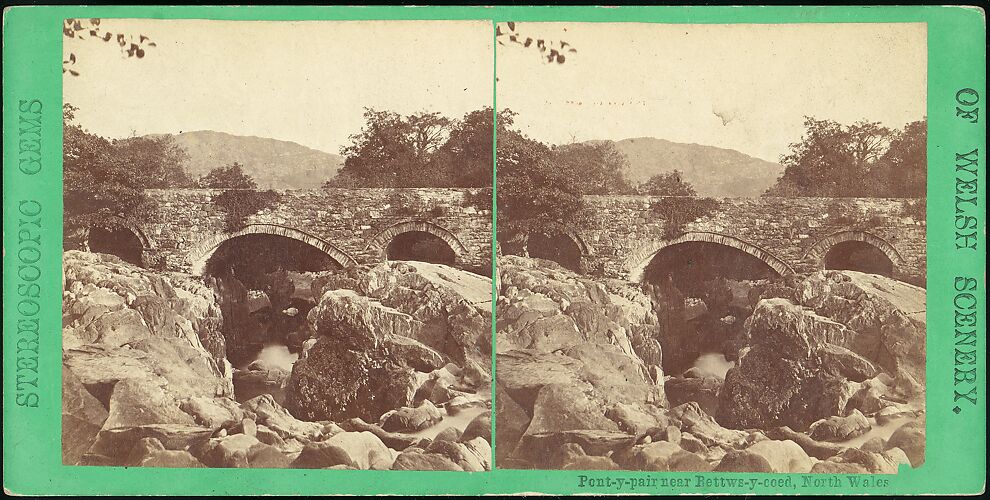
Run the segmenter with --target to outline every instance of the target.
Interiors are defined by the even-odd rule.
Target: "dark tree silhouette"
[[[235,161],[232,165],[213,168],[209,173],[200,178],[197,183],[199,187],[215,189],[255,189],[258,187],[256,181],[249,175],[243,171],[243,166]]]
[[[351,143],[340,150],[345,159],[344,166],[335,177],[325,183],[325,187],[491,187],[493,116],[492,107],[468,112],[461,120],[449,119],[437,113],[420,112],[406,117],[390,111],[364,110],[365,124],[360,133],[350,136]],[[498,121],[511,123],[512,114],[500,114]]]
[[[144,189],[184,187],[192,184],[184,169],[185,153],[174,141],[172,136],[150,137],[136,137],[119,140],[110,140],[88,132],[73,122],[75,110],[79,109],[67,103],[63,106],[63,172],[65,213],[80,215],[104,210],[119,214],[130,214],[142,201]]]
[[[806,117],[806,131],[800,142],[790,144],[791,152],[781,157],[781,163],[785,168],[784,173],[764,195],[771,196],[873,197],[925,197],[926,157],[926,120],[907,124],[903,130],[892,130],[875,122],[862,121],[849,125],[843,125],[831,120],[822,120]]]
[[[582,194],[602,195],[607,194],[627,194],[633,192],[632,186],[625,176],[625,172],[628,168],[628,161],[624,154],[616,148],[614,143],[610,141],[602,141],[590,143],[574,143],[554,148],[555,160],[572,174]]]
[[[637,187],[637,191],[641,194],[659,196],[697,196],[697,192],[691,184],[683,180],[683,175],[678,169],[671,172],[663,173],[654,175],[649,179]]]

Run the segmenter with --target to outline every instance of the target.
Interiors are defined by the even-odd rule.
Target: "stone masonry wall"
[[[728,198],[716,200],[718,205],[712,214],[683,226],[683,233],[713,233],[730,237],[756,247],[784,262],[796,272],[804,272],[822,268],[824,252],[835,243],[848,239],[868,238],[869,242],[881,245],[886,242],[903,260],[893,258],[896,278],[923,283],[926,269],[926,224],[923,210],[918,213],[917,205],[925,200],[889,199],[820,198]],[[663,197],[639,196],[585,196],[593,215],[589,226],[575,233],[589,248],[589,255],[584,255],[584,267],[591,273],[626,279],[637,266],[645,265],[659,247],[672,241],[665,237],[665,222],[650,208]]]
[[[384,259],[384,248],[391,238],[369,247],[379,234],[398,224],[414,222],[421,225],[440,228],[440,233],[448,233],[464,246],[457,259],[458,266],[466,268],[482,268],[491,262],[492,211],[477,208],[466,201],[466,194],[479,191],[466,189],[319,189],[278,191],[280,198],[276,206],[248,217],[245,224],[272,224],[293,229],[324,240],[360,263],[374,263]],[[151,221],[139,227],[153,244],[151,251],[168,269],[189,271],[203,252],[225,238],[225,214],[212,200],[221,190],[188,189],[184,190],[151,190],[146,192],[156,203],[157,209],[148,215]]]

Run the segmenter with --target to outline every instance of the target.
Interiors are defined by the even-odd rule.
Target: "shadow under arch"
[[[151,254],[157,247],[154,241],[136,224],[122,217],[104,214],[88,218],[83,223],[83,228],[80,236],[85,249],[89,251],[116,255],[126,261],[142,267],[149,267]]]
[[[382,260],[387,259],[388,245],[398,236],[405,233],[414,232],[426,233],[435,236],[447,244],[453,252],[456,259],[467,253],[467,249],[455,235],[446,229],[436,224],[425,221],[414,220],[396,223],[384,229],[372,238],[365,247],[365,250],[377,250]]]
[[[593,250],[586,243],[580,235],[572,231],[565,231],[548,235],[540,233],[530,233],[527,237],[526,246],[529,257],[546,259],[556,262],[564,267],[576,272],[582,273],[586,271],[585,266],[587,265],[586,258],[593,255]]]
[[[706,232],[690,232],[671,240],[655,241],[645,244],[626,259],[624,267],[627,271],[627,280],[634,282],[642,282],[647,267],[656,255],[666,248],[679,244],[689,242],[700,242],[717,244],[737,249],[761,261],[782,276],[795,273],[792,267],[766,250],[757,246],[733,237],[716,233]]]
[[[814,263],[816,269],[825,269],[826,256],[835,246],[850,242],[860,242],[870,245],[883,253],[892,264],[892,272],[896,272],[897,268],[903,265],[904,260],[895,247],[884,239],[865,231],[848,230],[833,233],[819,240],[806,251],[802,257],[802,261]]]
[[[348,268],[356,265],[356,261],[347,253],[321,238],[293,228],[272,224],[250,224],[235,232],[229,233],[223,233],[206,238],[195,245],[188,253],[188,259],[193,274],[202,275],[211,256],[223,243],[234,238],[254,234],[265,234],[286,237],[309,245],[316,248],[328,256],[343,268]]]

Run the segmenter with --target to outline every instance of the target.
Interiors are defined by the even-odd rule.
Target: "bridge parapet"
[[[847,241],[861,241],[877,247],[894,263],[894,277],[915,282],[924,282],[926,263],[926,222],[919,206],[925,200],[905,199],[840,198],[719,198],[697,219],[674,229],[655,207],[668,203],[675,205],[686,198],[643,196],[585,196],[592,215],[590,223],[572,236],[591,249],[583,257],[583,267],[592,273],[610,277],[635,280],[652,257],[662,248],[681,241],[706,241],[739,248],[759,258],[778,271],[806,272],[823,268],[823,257],[833,245]]]
[[[168,270],[197,271],[217,246],[232,237],[254,233],[275,234],[303,241],[323,250],[341,264],[378,262],[385,258],[385,249],[392,236],[408,231],[430,232],[451,244],[461,268],[482,268],[491,262],[491,210],[475,203],[481,189],[387,188],[350,189],[333,188],[308,190],[280,190],[275,204],[246,217],[237,229],[228,232],[225,211],[214,201],[223,190],[200,189],[156,190],[145,191],[155,206],[140,225],[141,232],[154,242],[154,254]]]

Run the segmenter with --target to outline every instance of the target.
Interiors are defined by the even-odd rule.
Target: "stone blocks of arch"
[[[624,266],[627,270],[627,280],[635,282],[642,281],[645,270],[654,257],[665,248],[687,242],[704,242],[722,245],[740,250],[758,259],[766,264],[781,276],[795,273],[792,267],[766,250],[757,246],[727,235],[708,232],[690,232],[671,240],[661,241],[655,241],[645,244],[626,259]]]
[[[401,234],[414,231],[427,233],[437,237],[444,241],[453,251],[458,260],[468,251],[464,244],[452,233],[440,226],[427,221],[417,220],[411,220],[394,224],[386,228],[377,234],[365,247],[366,250],[376,250],[382,259],[385,259],[388,245],[395,237]]]
[[[838,244],[849,241],[858,241],[870,244],[883,252],[894,265],[895,270],[905,262],[903,258],[894,246],[882,238],[864,231],[849,230],[833,233],[820,240],[808,249],[803,256],[802,261],[813,263],[816,269],[824,269],[824,257],[832,247]]]
[[[93,219],[85,228],[84,240],[88,241],[90,232],[96,225],[105,225],[103,226],[125,229],[134,234],[142,245],[143,250],[148,251],[156,249],[156,245],[154,241],[146,235],[144,231],[136,225],[119,216],[107,215],[101,215]]]
[[[341,249],[318,237],[293,228],[272,224],[250,224],[235,232],[219,234],[207,238],[194,245],[189,252],[188,258],[193,274],[199,275],[203,273],[207,262],[220,245],[227,241],[237,237],[253,234],[265,234],[285,237],[305,243],[318,249],[330,257],[342,267],[346,268],[356,265],[355,259]]]

